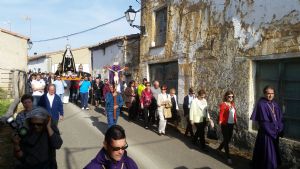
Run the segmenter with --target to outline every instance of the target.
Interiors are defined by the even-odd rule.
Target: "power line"
[[[125,16],[121,16],[123,17],[120,17],[116,19],[110,21],[103,24],[101,24],[97,26],[81,31],[73,33],[70,34],[57,37],[40,40],[31,41],[34,43],[40,42],[44,42],[56,40],[66,38],[70,38],[68,37],[73,36],[87,32],[98,28],[112,23],[120,20],[124,18],[125,18]],[[143,6],[143,7],[136,11],[137,13],[141,11],[142,9],[146,8],[146,5]]]
[[[66,35],[61,36],[47,39],[33,41],[31,41],[35,43],[38,42],[43,42],[55,40],[66,38],[68,38],[68,37],[84,33],[98,28],[112,23],[120,20],[124,18],[125,18],[125,16],[121,16],[123,17],[120,17],[111,21],[107,22],[103,24],[101,24],[97,26],[81,31],[73,33]]]

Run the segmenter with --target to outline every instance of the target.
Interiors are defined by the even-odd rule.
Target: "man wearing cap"
[[[44,108],[39,107],[32,110],[27,117],[26,121],[28,128],[27,134],[21,139],[17,134],[12,138],[13,142],[15,157],[19,160],[15,168],[16,169],[57,169],[56,154],[55,150],[60,148],[63,142],[58,129],[56,125],[53,124],[49,114]]]
[[[138,168],[135,162],[128,155],[127,157],[127,153],[126,148],[127,150],[128,146],[124,129],[121,126],[117,125],[113,125],[113,126],[109,128],[105,134],[105,138],[103,144],[103,148],[99,151],[97,155],[84,169],[138,169]]]
[[[63,120],[64,112],[63,108],[63,104],[60,97],[56,94],[55,95],[56,89],[54,84],[50,84],[48,87],[48,93],[45,93],[41,98],[38,104],[38,106],[40,106],[44,108],[48,111],[52,118],[53,123],[57,125],[59,121],[59,120]]]

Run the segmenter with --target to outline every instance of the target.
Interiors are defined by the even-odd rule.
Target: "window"
[[[285,136],[293,139],[300,140],[300,111],[299,113],[300,107],[300,58],[294,59],[287,59],[273,60],[257,61],[256,68],[256,100],[263,95],[262,91],[265,85],[271,85],[275,87],[275,98],[279,103],[283,111],[284,121],[284,126],[285,126],[284,130]]]
[[[157,11],[156,10],[155,20],[156,24],[155,45],[156,46],[164,46],[166,41],[166,36],[167,20],[167,7],[165,7]]]
[[[165,63],[153,64],[149,65],[150,81],[153,82],[154,80],[158,80],[160,82],[160,86],[164,85],[165,83],[168,87],[168,89],[175,88],[176,92],[178,92],[178,63],[176,62],[169,62]],[[162,73],[163,72],[165,73]]]

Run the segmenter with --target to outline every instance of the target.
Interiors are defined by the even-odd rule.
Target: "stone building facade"
[[[188,89],[192,86],[195,90],[206,89],[212,116],[217,122],[218,107],[226,90],[233,90],[236,96],[235,101],[237,109],[239,131],[234,134],[233,141],[236,146],[251,151],[254,145],[256,133],[255,125],[249,119],[256,101],[262,94],[262,88],[269,83],[276,87],[276,98],[279,102],[284,112],[285,132],[285,138],[281,139],[282,156],[290,163],[299,164],[300,144],[300,114],[299,110],[300,96],[300,2],[296,0],[267,0],[263,1],[255,0],[240,1],[230,0],[155,0],[151,1],[142,0],[141,23],[146,29],[146,34],[141,37],[140,48],[140,77],[148,77],[151,81],[160,80],[169,86],[177,89],[179,103],[183,103],[183,97],[188,94]]]

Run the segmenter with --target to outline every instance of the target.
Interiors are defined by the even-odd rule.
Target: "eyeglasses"
[[[40,127],[44,125],[44,123],[30,123],[30,125],[35,126],[36,126]]]
[[[229,96],[231,95],[227,96],[227,98],[234,98],[234,96]]]
[[[114,147],[110,145],[110,146],[113,151],[126,150],[128,148],[128,144],[126,142],[126,145],[122,147]]]

